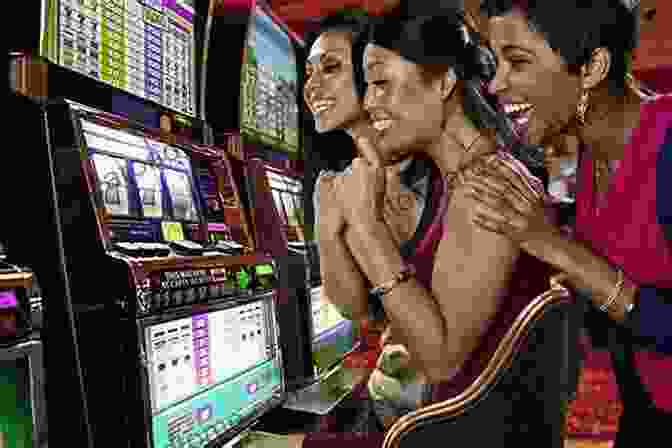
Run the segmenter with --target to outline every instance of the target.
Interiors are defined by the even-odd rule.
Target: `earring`
[[[586,89],[587,90],[583,90],[581,96],[577,105],[576,114],[577,119],[582,126],[585,125],[586,117],[586,113],[589,107],[589,103],[590,91]]]

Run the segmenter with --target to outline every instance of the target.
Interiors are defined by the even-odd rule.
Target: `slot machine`
[[[0,344],[0,394],[3,398],[0,402],[0,445],[8,447],[25,447],[46,448],[48,442],[47,437],[47,420],[44,393],[43,343],[38,339],[29,338],[9,345]]]
[[[51,442],[54,446],[131,446],[136,447],[213,446],[234,438],[269,409],[279,405],[284,397],[284,375],[276,320],[277,268],[273,258],[257,251],[239,203],[241,196],[234,179],[236,169],[222,152],[209,145],[209,127],[199,116],[198,85],[205,28],[202,1],[90,1],[44,0],[37,9],[32,1],[25,4],[30,29],[38,21],[39,39],[27,32],[20,35],[31,37],[16,44],[13,68],[17,119],[34,132],[25,137],[15,132],[20,147],[11,163],[24,172],[31,187],[18,190],[14,181],[3,175],[2,192],[16,191],[5,203],[20,219],[2,221],[11,236],[8,245],[20,260],[35,260],[45,296],[50,298],[45,317],[45,359]],[[23,222],[37,223],[39,229],[26,235]]]
[[[310,306],[306,287],[306,267],[304,253],[303,174],[300,169],[303,159],[304,131],[301,112],[302,61],[305,51],[303,41],[276,16],[265,1],[212,0],[206,25],[205,62],[201,85],[203,89],[202,116],[213,128],[214,143],[227,148],[237,183],[243,196],[256,249],[273,256],[277,263],[279,280],[279,300],[278,315],[288,391],[303,387],[314,372],[310,343]],[[224,54],[239,58],[240,69],[232,70],[230,58],[218,57]]]
[[[49,130],[45,154],[29,154],[32,159],[44,158],[50,163],[64,259],[76,332],[77,346],[94,446],[172,447],[190,443],[194,446],[208,446],[229,440],[264,413],[284,401],[284,375],[276,317],[276,268],[272,258],[250,251],[244,240],[237,243],[246,249],[242,255],[209,240],[209,224],[217,218],[207,211],[195,166],[217,173],[224,166],[221,155],[207,146],[180,141],[167,141],[160,131],[68,100],[50,102],[45,108],[43,125]]]
[[[0,241],[0,398],[0,445],[10,447],[41,448],[46,447],[48,431],[45,396],[45,377],[43,365],[43,345],[40,333],[42,301],[36,279],[31,269],[16,264]]]
[[[206,62],[201,85],[207,92],[201,103],[204,118],[212,125],[215,143],[222,134],[227,148],[235,148],[244,163],[245,175],[242,181],[249,201],[249,218],[257,250],[272,255],[278,264],[280,305],[278,317],[281,330],[288,392],[298,392],[313,385],[312,396],[319,395],[313,389],[334,371],[347,354],[358,347],[358,330],[352,322],[337,317],[329,303],[321,297],[316,250],[310,239],[312,233],[306,224],[306,201],[311,202],[304,195],[303,153],[307,134],[306,117],[302,112],[301,87],[304,81],[303,64],[305,45],[271,10],[264,1],[212,0],[207,22]],[[242,70],[230,70],[228,59],[215,57],[222,54],[238,55],[242,63]],[[328,412],[344,395],[344,388],[337,388],[339,397],[319,406],[318,413]],[[225,97],[236,101],[225,102]]]
[[[263,229],[281,229],[281,237],[286,249],[281,259],[288,279],[288,293],[291,305],[280,311],[279,318],[283,326],[283,339],[289,334],[282,348],[293,357],[286,362],[288,390],[288,399],[283,406],[290,410],[320,415],[327,415],[349,395],[353,387],[361,378],[352,375],[352,371],[344,364],[345,358],[361,346],[360,328],[357,323],[344,318],[323,294],[318,249],[315,241],[303,241],[302,234],[304,224],[302,212],[297,213],[296,209],[303,208],[304,200],[301,178],[290,171],[256,158],[250,161],[250,172],[255,181],[253,189],[256,216],[263,214],[263,228],[258,221],[256,228],[261,242],[269,235]]]

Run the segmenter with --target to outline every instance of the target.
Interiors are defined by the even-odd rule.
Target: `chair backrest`
[[[388,431],[383,448],[416,448],[420,446],[436,446],[437,441],[443,440],[452,447],[462,446],[477,447],[509,447],[524,443],[532,446],[563,447],[564,416],[569,394],[570,350],[577,342],[574,334],[570,339],[569,322],[573,305],[569,291],[558,284],[529,303],[519,314],[500,342],[482,373],[460,394],[448,400],[424,407],[401,418]]]

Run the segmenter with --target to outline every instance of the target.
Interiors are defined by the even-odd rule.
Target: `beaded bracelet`
[[[607,312],[608,308],[611,307],[618,297],[622,292],[625,279],[624,272],[620,269],[617,270],[618,276],[618,280],[611,294],[603,304],[599,306],[600,311]]]
[[[392,290],[400,284],[405,282],[415,276],[415,268],[411,265],[404,265],[404,266],[394,279],[390,281],[384,283],[370,290],[370,294],[379,298],[381,298]]]

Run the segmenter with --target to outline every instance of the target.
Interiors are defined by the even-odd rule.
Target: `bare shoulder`
[[[494,300],[507,285],[514,265],[520,253],[519,247],[506,236],[484,230],[473,222],[478,202],[468,196],[467,187],[457,181],[443,219],[443,234],[437,250],[432,289],[438,294],[444,295],[446,291],[471,291],[464,296],[468,300],[477,296],[484,298],[490,297]],[[486,164],[500,164],[497,155],[491,155],[484,158],[477,164],[469,168],[481,172],[481,168]]]
[[[451,264],[460,263],[471,263],[480,264],[492,262],[496,259],[503,261],[511,258],[519,252],[517,246],[508,238],[502,235],[487,231],[476,225],[473,221],[477,204],[475,200],[469,197],[467,189],[464,185],[458,184],[454,188],[450,202],[445,212],[444,221],[444,229],[437,256],[439,262],[444,258],[453,258]],[[463,261],[458,261],[456,257]]]
[[[520,250],[512,241],[502,235],[485,231],[472,222],[476,202],[466,194],[465,188],[458,185],[455,189],[444,216],[442,237],[437,250],[432,279],[432,293],[443,314],[446,330],[454,340],[446,349],[454,366],[460,365],[477,346],[489,322],[496,314],[499,304],[506,294]]]

